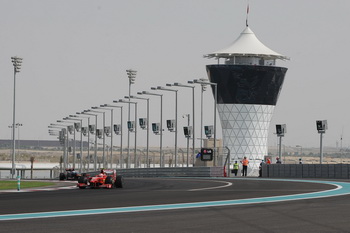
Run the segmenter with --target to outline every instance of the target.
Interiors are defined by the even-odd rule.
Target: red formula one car
[[[93,188],[108,188],[110,189],[115,187],[116,188],[123,188],[124,184],[123,183],[123,178],[121,175],[117,175],[116,171],[114,170],[109,170],[105,169],[107,170],[101,170],[101,172],[96,172],[81,174],[83,175],[78,178],[78,182],[77,186],[81,189],[85,189],[86,187]]]

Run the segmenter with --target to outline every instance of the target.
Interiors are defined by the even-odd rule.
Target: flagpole
[[[247,4],[247,8],[246,21],[246,27],[248,27],[248,22],[249,8],[249,0]]]

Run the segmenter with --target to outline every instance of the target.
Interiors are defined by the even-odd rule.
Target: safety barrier
[[[274,164],[266,165],[266,164],[262,166],[262,177],[279,178],[319,178],[340,179],[350,179],[350,164]]]
[[[145,168],[123,169],[117,169],[117,173],[122,175],[125,177],[223,177],[224,173],[223,167],[171,167],[167,168]]]

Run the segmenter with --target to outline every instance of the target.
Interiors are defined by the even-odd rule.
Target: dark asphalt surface
[[[0,221],[0,232],[157,232],[350,232],[350,195],[336,197],[271,203],[189,209],[126,213],[35,219],[4,221]],[[319,191],[335,187],[323,184],[275,181],[252,180],[248,178],[244,180],[229,180],[225,179],[213,180],[146,178],[128,178],[124,189],[87,189],[83,190],[77,189],[40,192],[16,193],[6,193],[0,194],[0,214],[7,214],[102,208],[151,205],[238,199],[246,198],[275,196]],[[233,186],[217,189],[192,191],[188,190],[220,186],[226,185],[218,181],[232,182]]]

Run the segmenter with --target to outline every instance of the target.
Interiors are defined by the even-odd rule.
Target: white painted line
[[[207,190],[216,189],[225,188],[233,185],[233,183],[232,182],[220,181],[215,181],[213,182],[222,183],[226,183],[226,185],[213,187],[202,188],[198,189],[193,189],[187,191],[200,191]]]

